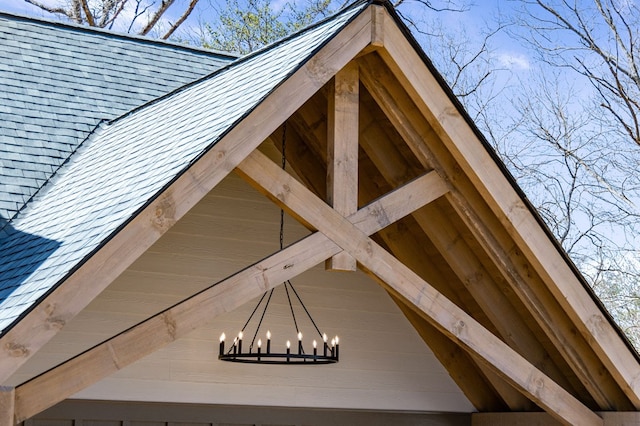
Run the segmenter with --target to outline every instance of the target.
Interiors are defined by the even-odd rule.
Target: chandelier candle
[[[220,337],[220,346],[219,353],[221,357],[224,353],[225,341],[225,337],[226,339],[225,333],[221,333],[223,334]]]

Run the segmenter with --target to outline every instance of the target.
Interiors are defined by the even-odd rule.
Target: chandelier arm
[[[260,299],[256,305],[254,309],[249,317],[243,326],[241,330],[243,333],[249,323],[253,317],[258,308],[264,299],[267,293],[265,292]]]
[[[297,333],[301,332],[300,331],[298,327],[297,322],[294,311],[291,301],[288,289],[288,286],[292,286],[289,280],[287,280],[284,284],[285,289],[287,297],[295,327]]]
[[[306,314],[321,338],[323,337],[322,333],[321,332],[310,314],[307,308],[303,302],[292,283],[288,281],[290,286],[292,290]]]
[[[259,331],[265,315],[274,291],[273,287],[269,292],[269,296],[267,300],[263,310],[255,332],[250,345],[250,349],[253,348],[253,345],[255,341],[257,335]],[[264,294],[263,297],[264,299]]]
[[[298,335],[298,353],[291,353],[290,342],[287,340],[287,348],[285,353],[274,352],[270,351],[270,332],[267,333],[267,351],[262,353],[260,341],[256,352],[252,351],[255,341],[260,329],[275,288],[271,289],[250,344],[248,352],[242,352],[242,334],[256,313],[267,293],[264,293],[239,333],[237,347],[235,339],[232,346],[225,355],[224,350],[224,332],[221,337],[219,359],[225,361],[247,363],[280,364],[292,365],[297,364],[315,365],[336,363],[339,359],[339,347],[336,335],[335,344],[333,339],[329,348],[325,335],[323,335],[290,280],[283,282],[295,329]],[[314,339],[312,353],[305,353],[302,343],[302,335],[298,325],[289,290],[289,286],[324,343],[321,353],[319,353]],[[286,167],[286,137],[287,125],[286,120],[283,124],[282,143],[282,159],[281,166],[284,171]],[[280,208],[280,218],[279,241],[280,250],[284,250],[284,210]]]

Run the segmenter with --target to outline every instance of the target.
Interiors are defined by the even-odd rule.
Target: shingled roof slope
[[[131,109],[212,72],[236,58],[228,55],[135,37],[124,36],[105,31],[91,30],[84,27],[31,19],[0,12],[0,88],[0,219],[10,220],[49,178],[98,123],[102,119],[113,119]]]
[[[113,122],[100,126],[53,179],[8,226],[7,236],[0,240],[0,329],[6,332],[8,327],[95,251],[197,158],[213,145],[281,83],[365,8],[369,3],[358,3],[329,19],[218,71],[211,75],[131,112]]]

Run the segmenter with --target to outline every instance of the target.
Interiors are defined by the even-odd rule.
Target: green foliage
[[[287,2],[281,7],[277,9],[273,7],[273,2],[265,0],[248,0],[244,2],[237,0],[227,0],[224,9],[219,13],[218,22],[211,24],[206,24],[204,33],[202,37],[202,45],[207,48],[211,48],[224,51],[246,54],[283,37],[331,13],[330,0],[315,0],[307,3],[302,7],[291,2]]]

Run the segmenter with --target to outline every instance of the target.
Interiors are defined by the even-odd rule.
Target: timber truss
[[[635,411],[640,409],[639,364],[516,190],[389,12],[382,6],[372,5],[337,35],[166,190],[66,282],[4,338],[1,347],[24,348],[1,365],[4,379],[57,332],[46,306],[66,305],[56,318],[68,321],[169,228],[161,224],[174,223],[233,170],[312,231],[309,236],[25,383],[1,393],[0,406],[8,407],[2,425],[23,421],[212,320],[324,261],[330,270],[363,270],[385,288],[479,412],[544,410],[564,424],[603,425],[603,420],[595,411]],[[287,152],[294,174],[284,171],[258,148],[262,142],[278,148],[285,120],[289,126]],[[113,270],[104,279],[91,281],[93,291],[68,301],[70,295],[106,264]],[[91,372],[66,380],[75,371]],[[143,245],[131,243],[145,234]]]

